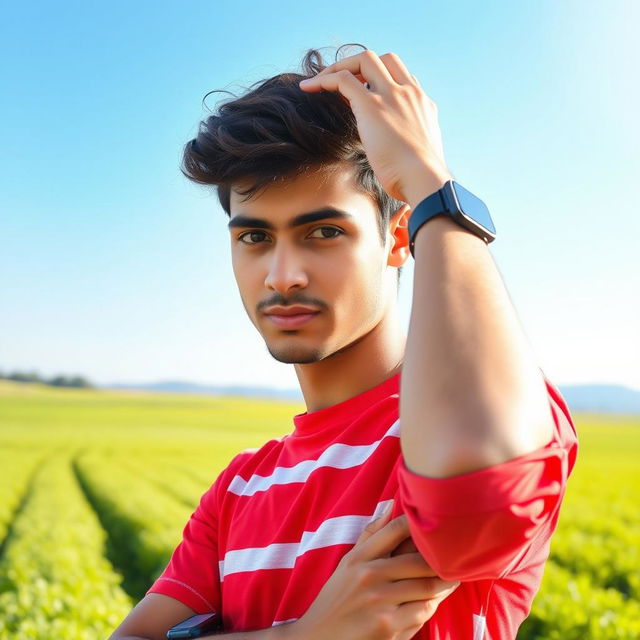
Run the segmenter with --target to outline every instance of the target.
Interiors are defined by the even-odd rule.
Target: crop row
[[[0,467],[2,471],[2,480],[0,484],[0,544],[4,540],[9,530],[10,524],[26,495],[30,478],[39,459],[37,455],[27,452],[19,452],[6,449],[0,453]]]
[[[587,573],[575,574],[549,560],[546,565],[544,576],[540,591],[534,601],[530,616],[524,621],[517,636],[518,640],[637,640],[640,636],[640,604],[636,599],[628,598],[614,588],[602,588],[593,582]]]
[[[109,536],[107,552],[114,564],[122,570],[124,576],[123,587],[136,600],[140,599],[166,565],[173,550],[180,541],[182,530],[194,509],[177,500],[121,465],[118,460],[88,452],[75,459],[74,465],[79,481],[92,504]]]
[[[202,482],[195,481],[192,476],[167,464],[149,465],[139,460],[123,459],[121,464],[132,475],[142,479],[146,483],[156,486],[161,491],[166,493],[193,510],[196,506],[201,496],[206,490],[209,485],[204,486]]]
[[[0,640],[19,638],[34,640],[93,640],[107,637],[131,609],[132,602],[119,585],[121,578],[104,556],[105,533],[79,487],[71,469],[68,456],[54,454],[43,462],[31,481],[28,495],[12,524],[0,563]]]
[[[573,526],[568,526],[558,531],[553,540],[551,558],[559,565],[577,574],[587,574],[592,582],[602,588],[614,588],[629,597],[640,599],[640,535],[637,530],[626,528],[619,523],[619,529],[614,536],[611,531],[604,533],[592,533]]]

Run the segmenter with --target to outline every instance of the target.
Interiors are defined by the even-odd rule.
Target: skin
[[[230,229],[231,253],[234,273],[243,304],[250,319],[263,338],[270,354],[278,361],[293,364],[309,413],[336,404],[375,386],[399,371],[403,361],[406,337],[398,317],[397,302],[397,269],[409,256],[407,227],[409,207],[405,205],[395,212],[382,246],[377,225],[377,208],[372,197],[357,188],[353,165],[341,163],[271,185],[247,202],[233,188],[231,195],[231,219],[240,214],[267,220],[276,227],[275,231],[246,227]],[[296,329],[283,329],[267,318],[263,309],[274,304],[283,305],[304,304],[319,307],[322,311],[312,321]],[[297,215],[324,206],[334,206],[353,215],[351,220],[325,219],[288,230],[287,222]]]

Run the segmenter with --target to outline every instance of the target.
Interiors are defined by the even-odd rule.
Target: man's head
[[[263,336],[273,357],[283,362],[308,363],[318,361],[346,347],[374,328],[396,302],[401,268],[408,254],[406,229],[408,205],[387,195],[371,169],[359,138],[355,117],[344,97],[330,92],[306,93],[297,86],[300,80],[314,75],[325,67],[318,51],[311,48],[302,59],[303,74],[283,73],[268,79],[242,97],[223,103],[218,112],[201,123],[198,135],[185,146],[182,172],[193,182],[217,186],[218,199],[230,219],[230,234],[234,272],[247,314]],[[264,314],[272,305],[289,306],[296,304],[317,308],[321,312],[299,328],[285,328]],[[322,217],[291,228],[287,224],[299,215],[330,207],[349,215],[345,218]],[[262,219],[263,223],[245,222],[238,226],[240,218]]]

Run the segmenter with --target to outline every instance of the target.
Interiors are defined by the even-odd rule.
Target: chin
[[[299,345],[292,341],[288,344],[284,344],[277,346],[265,343],[270,354],[274,359],[280,362],[290,364],[309,364],[320,361],[330,355],[326,350],[318,347]]]

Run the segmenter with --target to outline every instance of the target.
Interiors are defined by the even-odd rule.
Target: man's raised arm
[[[420,227],[416,235],[413,300],[400,391],[401,445],[405,463],[412,472],[431,477],[448,477],[495,465],[535,450],[547,444],[552,438],[553,422],[544,380],[486,243],[445,216],[437,216]],[[407,188],[412,207],[443,186],[449,177],[440,177],[418,162],[415,177]]]

